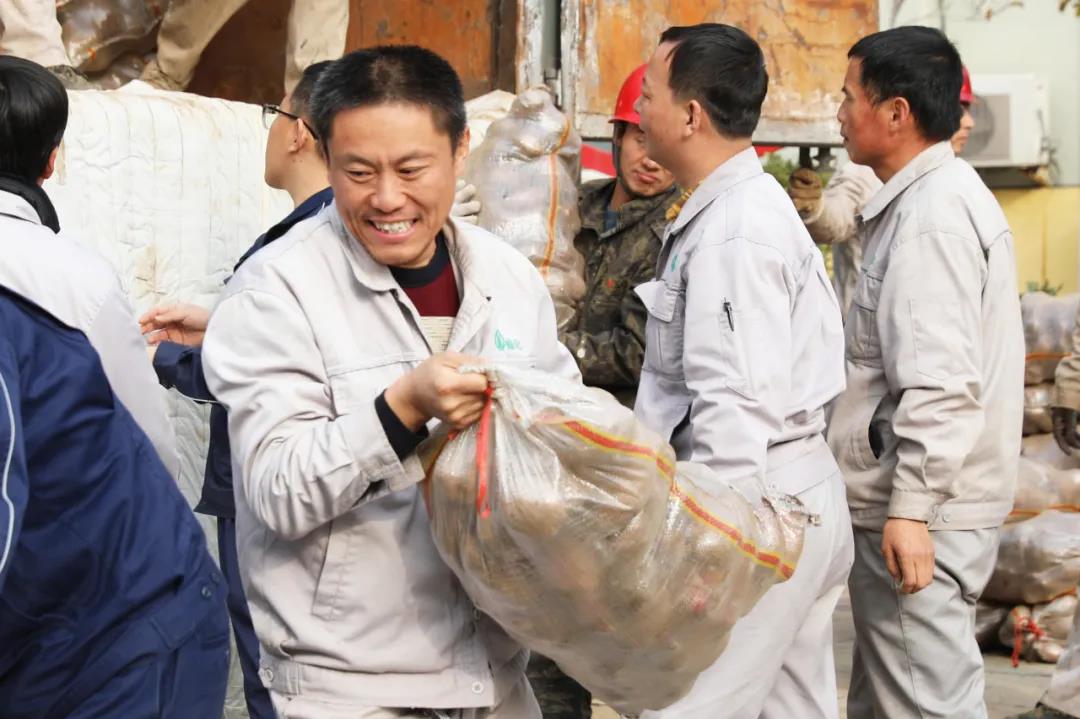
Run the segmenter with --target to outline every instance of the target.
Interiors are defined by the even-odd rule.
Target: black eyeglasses
[[[266,129],[270,129],[276,115],[281,115],[296,121],[301,122],[314,139],[318,139],[317,133],[314,130],[302,117],[284,110],[280,106],[273,104],[262,104],[262,115],[263,123]]]

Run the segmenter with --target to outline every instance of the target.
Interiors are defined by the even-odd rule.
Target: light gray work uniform
[[[974,635],[975,604],[992,572],[1001,524],[1012,507],[1021,437],[1024,349],[1012,237],[1000,206],[972,168],[942,142],[926,149],[886,183],[862,210],[859,225],[865,260],[846,325],[847,389],[833,406],[828,437],[847,482],[847,493],[856,535],[856,557],[849,584],[857,637],[848,715],[852,719],[910,717],[957,719],[985,717],[983,663]],[[901,595],[886,570],[880,547],[883,528],[888,517],[927,522],[936,549],[934,583],[915,595]]]
[[[753,718],[760,716],[809,719],[838,717],[832,645],[832,616],[852,563],[852,540],[842,478],[824,439],[825,405],[844,389],[842,324],[838,305],[821,257],[786,193],[763,169],[753,149],[746,149],[720,166],[695,190],[665,234],[655,280],[636,289],[647,307],[646,354],[635,411],[641,421],[671,440],[679,459],[703,463],[716,472],[717,481],[737,485],[754,476],[799,499],[822,520],[807,530],[804,551],[792,579],[769,590],[760,603],[736,624],[724,655],[700,676],[688,695],[668,708],[646,716],[679,719]]]
[[[252,257],[233,277],[212,316],[204,343],[205,370],[210,390],[228,409],[237,505],[237,533],[240,568],[260,648],[260,674],[281,716],[297,719],[434,716],[434,710],[465,719],[539,719],[539,709],[523,675],[528,653],[474,606],[436,549],[420,484],[426,475],[415,452],[399,458],[384,431],[374,401],[387,387],[433,354],[419,313],[386,266],[379,264],[346,228],[334,203]],[[449,350],[579,380],[577,365],[558,339],[552,301],[538,271],[511,246],[476,226],[452,221],[443,229],[462,298],[449,335]]]

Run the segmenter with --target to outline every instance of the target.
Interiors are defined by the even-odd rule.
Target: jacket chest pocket
[[[685,286],[671,286],[662,280],[654,280],[635,287],[635,291],[642,300],[648,314],[646,333],[645,366],[653,372],[665,376],[682,378],[683,374],[684,328],[685,310]]]
[[[347,363],[327,368],[334,409],[338,416],[348,414],[373,403],[378,395],[422,360],[418,357],[402,355]]]
[[[882,283],[882,279],[864,271],[858,281],[846,321],[846,351],[848,358],[866,364],[881,366],[881,349],[877,321],[877,315]]]

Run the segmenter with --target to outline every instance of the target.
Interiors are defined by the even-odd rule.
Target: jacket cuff
[[[414,451],[421,442],[429,436],[426,427],[422,427],[419,432],[414,432],[404,425],[389,406],[385,398],[385,391],[375,399],[375,410],[384,433],[398,459],[403,459]]]
[[[937,508],[943,503],[940,497],[931,492],[902,490],[894,488],[889,502],[888,517],[918,521],[929,523],[935,516]]]
[[[372,478],[375,482],[369,485],[358,500],[373,500],[388,492],[398,491],[418,483],[424,479],[424,470],[415,452],[399,457],[384,430],[380,431],[381,421],[374,402],[340,418],[335,422],[354,461],[358,461],[357,468],[359,476]]]
[[[163,341],[158,345],[154,355],[153,366],[159,382],[164,388],[171,389],[176,385],[181,357],[189,348],[184,345],[168,341]]]

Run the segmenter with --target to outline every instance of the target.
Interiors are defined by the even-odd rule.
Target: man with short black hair
[[[972,629],[976,603],[994,568],[1001,524],[1012,508],[1022,425],[1024,348],[1011,232],[999,205],[972,168],[956,157],[949,142],[960,126],[961,62],[955,48],[938,29],[905,26],[867,36],[851,47],[838,118],[851,161],[869,166],[885,185],[859,213],[859,233],[866,256],[846,328],[848,388],[834,405],[828,436],[846,479],[857,548],[849,585],[856,630],[856,645],[848,707],[849,717],[985,717],[983,662]]]
[[[229,659],[228,626],[222,580],[207,551],[203,533],[141,424],[150,420],[167,427],[164,409],[152,403],[162,392],[153,379],[135,321],[106,260],[60,235],[56,213],[39,184],[51,173],[67,119],[67,97],[59,81],[39,65],[15,57],[0,57],[0,350],[0,628],[0,712],[12,719],[126,717],[218,717],[223,708]]]
[[[648,311],[645,360],[635,411],[641,420],[670,439],[679,459],[707,464],[719,480],[753,494],[760,491],[759,478],[772,490],[798,497],[818,519],[807,528],[802,556],[791,580],[771,589],[750,613],[737,622],[723,655],[699,677],[689,695],[654,716],[676,719],[836,718],[838,714],[830,622],[851,564],[851,532],[842,477],[824,439],[825,405],[844,388],[842,330],[838,307],[821,257],[782,187],[764,171],[751,143],[769,81],[761,48],[745,32],[726,25],[708,24],[666,30],[648,66],[639,108],[649,156],[671,171],[684,192],[672,211],[657,265],[657,279],[638,288]]]
[[[394,46],[357,51],[337,61],[321,76],[310,104],[314,128],[327,159],[335,203],[247,260],[230,282],[210,321],[204,346],[208,386],[228,410],[234,461],[240,563],[261,648],[261,674],[279,714],[300,719],[448,716],[463,719],[537,719],[540,713],[523,673],[527,654],[491,620],[477,611],[436,551],[419,485],[425,475],[414,450],[437,422],[466,427],[479,418],[487,387],[486,375],[461,369],[501,360],[522,363],[571,379],[579,376],[571,356],[557,340],[553,305],[539,272],[507,243],[450,215],[456,181],[469,147],[461,79],[441,56],[415,46]]]

